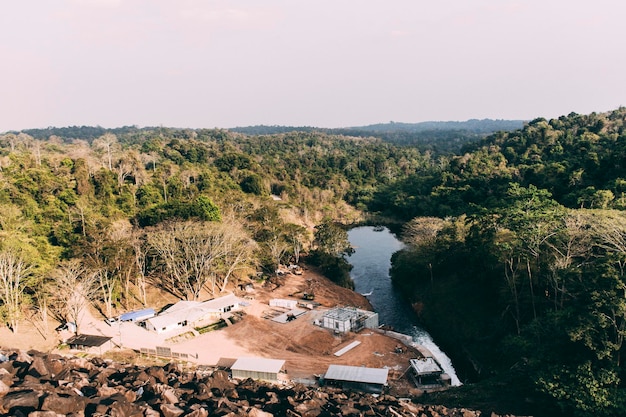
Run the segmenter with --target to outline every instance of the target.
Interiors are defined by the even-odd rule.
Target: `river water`
[[[422,345],[428,349],[436,358],[450,377],[453,386],[461,385],[450,359],[433,341],[432,337],[424,330],[417,326],[417,318],[409,303],[392,284],[389,273],[391,265],[391,257],[393,253],[403,248],[403,244],[387,229],[379,230],[369,226],[353,228],[348,233],[348,238],[355,251],[347,260],[353,267],[351,274],[357,292],[364,294],[372,293],[366,296],[379,316],[379,323],[392,326],[395,331],[412,336],[415,343]]]

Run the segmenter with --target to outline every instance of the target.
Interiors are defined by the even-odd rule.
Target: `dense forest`
[[[380,187],[370,207],[405,219],[404,234],[408,247],[394,255],[392,271],[394,282],[412,296],[413,305],[428,328],[455,358],[469,381],[484,381],[483,386],[507,387],[546,415],[560,411],[567,415],[625,415],[623,344],[626,333],[626,216],[624,212],[624,181],[626,157],[625,108],[605,114],[571,115],[552,120],[535,119],[519,131],[491,135],[466,153],[447,160],[446,165],[419,172],[404,180]],[[469,395],[476,395],[472,387],[465,387]]]
[[[424,143],[400,132],[394,141],[377,135],[307,129],[254,134],[220,129],[123,128],[77,127],[40,129],[0,134],[0,315],[15,333],[24,319],[45,321],[49,314],[69,322],[85,307],[81,301],[90,300],[106,315],[145,304],[149,290],[166,291],[179,299],[195,299],[251,279],[272,279],[281,264],[298,263],[304,257],[341,285],[350,286],[346,227],[366,221],[400,225],[407,247],[393,256],[392,279],[404,291],[425,326],[453,358],[467,384],[443,400],[467,406],[485,396],[510,399],[512,411],[549,415],[558,412],[568,415],[625,415],[622,351],[626,327],[626,215],[626,173],[625,107],[608,113],[564,116],[554,120],[536,119],[515,130],[507,129],[491,134],[469,130],[465,136],[450,130],[423,130]]]

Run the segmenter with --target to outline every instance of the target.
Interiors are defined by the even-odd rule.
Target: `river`
[[[453,386],[461,385],[450,359],[433,341],[432,337],[424,330],[417,326],[417,318],[409,303],[392,284],[389,273],[392,253],[402,249],[403,245],[388,229],[378,230],[371,226],[352,228],[348,233],[348,239],[356,251],[347,259],[352,266],[351,276],[355,284],[355,291],[364,294],[370,294],[367,297],[375,311],[379,313],[379,323],[393,327],[395,331],[412,336],[415,343],[422,345],[428,349],[436,358],[450,377]]]

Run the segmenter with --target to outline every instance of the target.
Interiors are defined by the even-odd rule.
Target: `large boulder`
[[[44,360],[41,356],[35,356],[32,361],[28,370],[28,373],[33,376],[40,378],[46,376],[50,373]]]
[[[45,397],[41,406],[41,411],[53,411],[59,414],[65,415],[73,413],[78,413],[84,411],[88,401],[83,397],[64,397],[53,393]]]
[[[0,397],[0,414],[12,415],[18,410],[23,412],[26,411],[28,412],[37,410],[39,407],[39,395],[36,391],[27,390],[25,391],[16,391],[7,393],[4,397]]]
[[[184,410],[172,404],[163,404],[159,407],[161,412],[164,417],[177,417],[181,416],[184,412]]]

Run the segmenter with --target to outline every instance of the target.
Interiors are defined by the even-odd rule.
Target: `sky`
[[[0,131],[84,125],[112,128],[131,125],[203,128],[269,125],[344,127],[390,122],[443,121],[477,119],[513,119],[554,118],[574,112],[582,114],[608,111],[626,105],[626,1],[620,0],[180,0],[9,0],[0,2]]]

